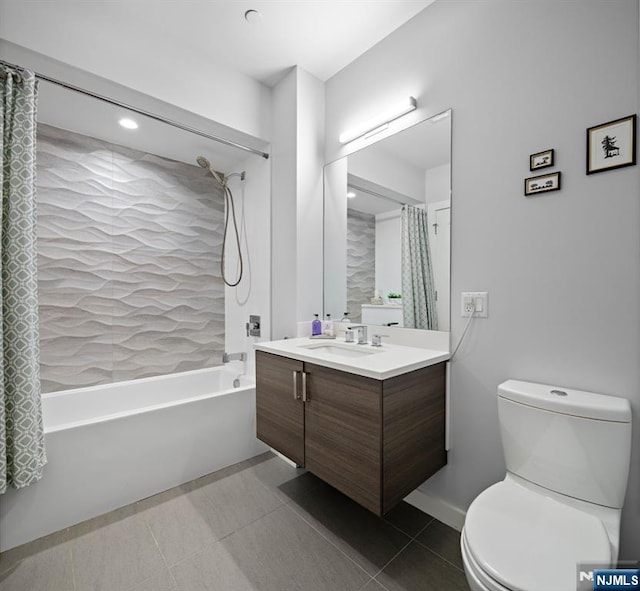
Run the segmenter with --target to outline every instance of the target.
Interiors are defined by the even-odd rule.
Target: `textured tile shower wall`
[[[347,305],[349,313],[349,317],[352,322],[361,322],[361,304],[368,304],[374,295],[375,285],[375,216],[354,210],[347,209]]]
[[[223,228],[223,195],[213,179],[203,169],[44,125],[38,127],[37,173],[41,375],[43,392],[145,377],[219,365],[224,345],[224,288],[219,268]]]

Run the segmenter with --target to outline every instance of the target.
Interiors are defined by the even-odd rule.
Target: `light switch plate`
[[[474,317],[488,317],[488,292],[462,292],[461,297],[461,317],[470,317],[471,306],[475,306]]]

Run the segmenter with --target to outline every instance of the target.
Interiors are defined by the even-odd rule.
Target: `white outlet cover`
[[[476,307],[474,317],[488,317],[488,292],[461,292],[461,317],[469,317],[470,313],[466,309],[467,304],[474,303]]]

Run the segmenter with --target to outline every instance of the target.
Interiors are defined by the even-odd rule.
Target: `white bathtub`
[[[48,462],[41,481],[20,490],[10,489],[0,497],[0,552],[133,502],[256,455],[268,449],[255,438],[255,386],[253,380],[241,378],[240,388],[233,388],[232,383],[237,374],[225,367],[221,367],[52,393],[43,395],[43,415]]]

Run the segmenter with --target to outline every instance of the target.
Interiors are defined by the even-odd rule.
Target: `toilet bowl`
[[[501,434],[507,469],[505,479],[482,492],[469,507],[461,537],[461,551],[466,578],[472,591],[575,591],[580,565],[616,566],[618,554],[620,519],[629,469],[631,432],[631,409],[627,399],[510,380],[498,388],[498,405]]]

